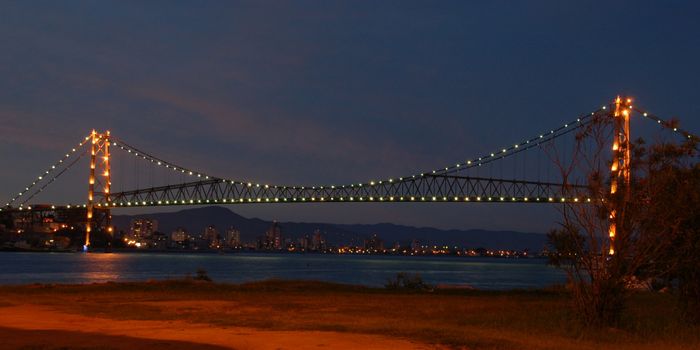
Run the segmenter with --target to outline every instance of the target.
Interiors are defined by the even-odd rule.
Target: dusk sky
[[[684,128],[700,134],[700,4],[694,1],[520,1],[308,1],[100,2],[7,1],[0,3],[0,198],[3,204],[93,129],[110,130],[118,138],[167,160],[220,177],[284,184],[347,183],[404,175],[447,165],[520,141],[600,107],[620,93],[632,95],[638,105],[664,117],[677,117]],[[375,223],[379,222],[461,229],[477,228],[545,232],[556,225],[556,209],[546,206],[480,204],[402,204],[253,205],[229,207],[240,214],[268,219],[346,223]],[[79,200],[86,196],[86,168],[72,169],[69,178],[38,201]]]

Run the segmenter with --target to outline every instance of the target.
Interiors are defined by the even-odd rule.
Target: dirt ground
[[[1,349],[152,349],[157,348],[180,349],[259,349],[263,350],[296,349],[434,349],[438,347],[402,339],[398,339],[375,335],[317,331],[272,331],[241,327],[220,327],[174,320],[163,321],[143,320],[117,320],[71,314],[40,305],[24,304],[11,306],[0,307],[0,338],[4,340]],[[179,302],[179,307],[188,307],[187,303]],[[200,303],[195,301],[193,306]]]
[[[236,285],[186,280],[131,283],[108,283],[84,285],[48,285],[0,286],[0,349],[244,349],[383,349],[594,350],[700,349],[700,327],[683,324],[674,308],[674,299],[669,295],[650,293],[635,295],[625,311],[620,327],[593,331],[581,328],[569,305],[570,301],[566,293],[558,290],[492,292],[462,290],[408,291],[379,289],[305,281],[266,281]]]

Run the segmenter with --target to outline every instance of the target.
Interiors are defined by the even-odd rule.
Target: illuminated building
[[[213,248],[220,248],[221,244],[221,236],[220,236],[218,231],[215,226],[211,225],[206,227],[204,232],[202,236],[202,239],[207,243],[208,247]]]
[[[373,234],[371,238],[367,240],[365,240],[365,244],[364,246],[365,250],[372,251],[380,251],[384,250],[384,245],[383,240],[379,238],[377,234],[375,234],[377,233]]]
[[[157,220],[142,218],[138,218],[131,221],[130,230],[130,237],[132,240],[139,241],[149,239],[153,233],[157,231],[158,227],[158,222]]]
[[[411,250],[414,251],[418,251],[422,249],[421,245],[419,240],[415,239],[411,242]]]
[[[312,246],[311,249],[315,251],[320,251],[325,249],[326,247],[326,242],[324,238],[321,234],[319,230],[317,228],[314,233],[312,242]]]
[[[230,227],[226,232],[226,245],[231,248],[237,248],[241,246],[240,237],[240,231],[234,227]]]
[[[188,239],[188,235],[185,229],[181,228],[178,228],[178,229],[172,232],[171,235],[171,242],[172,242],[174,246],[183,246],[187,240]]]
[[[281,250],[283,247],[283,240],[280,226],[275,220],[271,227],[266,231],[264,236],[260,239],[258,243],[259,249],[268,250]]]
[[[311,250],[311,239],[308,234],[307,234],[300,238],[299,239],[299,248],[304,251],[308,251]]]

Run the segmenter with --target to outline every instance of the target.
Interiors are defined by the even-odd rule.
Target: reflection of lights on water
[[[78,277],[85,283],[103,282],[114,281],[118,281],[124,278],[125,267],[123,263],[124,261],[128,261],[128,256],[120,254],[95,252],[84,256],[88,258],[88,261],[84,262],[89,270],[80,272]]]
[[[112,273],[100,271],[91,271],[89,272],[85,272],[81,274],[81,278],[85,280],[85,282],[89,283],[96,282],[103,282],[116,281],[121,278],[120,274],[116,273]]]

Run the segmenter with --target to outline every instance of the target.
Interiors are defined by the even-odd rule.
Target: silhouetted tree
[[[620,200],[621,191],[611,195],[608,177],[610,164],[609,152],[612,130],[609,115],[602,114],[594,116],[594,121],[578,132],[571,159],[567,162],[563,162],[556,149],[549,150],[559,167],[568,197],[593,199],[586,205],[568,202],[561,206],[562,222],[559,228],[549,233],[548,238],[551,249],[550,262],[566,271],[576,313],[588,326],[614,326],[619,322],[628,293],[628,285],[634,281],[661,277],[677,281],[680,304],[690,320],[700,306],[699,264],[698,207],[699,187],[696,143],[672,144],[660,143],[647,148],[642,139],[632,145],[632,175],[629,200]],[[615,240],[615,255],[607,254],[610,243],[608,232],[610,215],[612,208],[624,215],[618,225]],[[582,190],[573,184],[586,184],[586,190]]]
[[[653,145],[647,149],[640,142],[638,147],[640,151],[637,161],[644,176],[640,178],[634,189],[634,201],[631,207],[639,236],[645,239],[638,243],[653,253],[648,256],[640,257],[646,263],[639,272],[640,277],[664,280],[669,288],[675,284],[680,308],[687,321],[700,324],[700,165],[697,161],[698,157],[697,142],[687,142],[681,145],[666,143]]]

